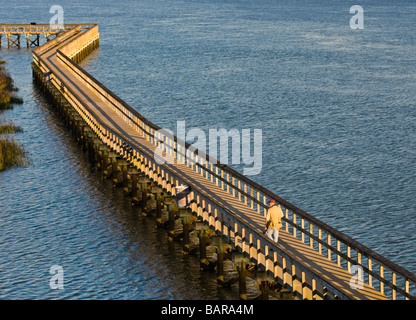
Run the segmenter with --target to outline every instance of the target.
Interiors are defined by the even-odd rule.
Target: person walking
[[[280,205],[276,206],[276,204],[275,200],[271,199],[269,203],[270,208],[267,210],[265,232],[267,236],[271,239],[276,242],[278,242],[279,230],[282,226],[282,222],[281,220],[283,216],[283,213]]]

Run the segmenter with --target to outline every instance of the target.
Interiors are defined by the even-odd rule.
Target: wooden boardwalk
[[[204,162],[206,156],[192,156],[193,161],[180,161],[180,150],[177,140],[171,142],[176,163],[159,165],[153,160],[157,144],[152,137],[158,128],[138,114],[90,75],[75,64],[91,51],[91,45],[96,46],[98,42],[98,26],[92,28],[74,28],[42,46],[34,51],[34,63],[52,82],[75,107],[83,118],[90,122],[93,129],[105,143],[122,154],[126,154],[120,146],[125,144],[134,152],[129,154],[133,164],[145,171],[164,188],[174,193],[174,185],[185,184],[192,187],[192,209],[218,231],[232,239],[238,248],[265,270],[272,273],[283,285],[298,293],[304,299],[323,298],[318,292],[326,292],[337,298],[359,300],[373,300],[396,299],[398,294],[407,299],[413,299],[412,293],[415,283],[414,275],[389,261],[335,230],[234,171],[217,163]],[[278,245],[274,243],[262,234],[265,220],[266,201],[271,198],[275,199],[282,207],[285,213],[284,226],[280,232]],[[352,265],[359,265],[365,274],[362,288],[353,289],[350,284],[353,275],[350,271]],[[388,269],[391,274],[391,278],[386,277]],[[356,257],[351,256],[355,249]],[[401,283],[397,277],[404,279]]]

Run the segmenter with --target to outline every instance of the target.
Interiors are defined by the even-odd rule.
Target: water
[[[251,178],[328,224],[413,272],[416,272],[416,235],[415,231],[416,193],[416,118],[415,3],[411,1],[367,1],[363,2],[365,25],[364,30],[351,30],[349,26],[351,1],[210,1],[99,1],[82,0],[63,3],[65,23],[99,23],[100,48],[82,64],[89,72],[152,122],[175,131],[177,120],[185,120],[187,128],[263,129],[263,167],[261,173]],[[24,132],[15,136],[29,152],[32,162],[30,167],[13,169],[0,174],[0,297],[16,299],[38,298],[95,299],[219,299],[231,297],[231,293],[216,289],[215,277],[199,272],[197,257],[182,257],[180,244],[168,245],[165,235],[155,230],[151,221],[135,215],[119,194],[92,174],[84,156],[31,83],[31,50],[3,48],[0,57],[6,61],[25,104],[3,114],[24,128]],[[15,1],[0,7],[1,23],[50,22],[49,6],[40,1]],[[51,290],[49,269],[53,264],[64,267],[65,290]]]

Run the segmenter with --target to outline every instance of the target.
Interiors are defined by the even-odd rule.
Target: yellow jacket
[[[270,221],[269,228],[274,229],[281,228],[282,226],[281,218],[283,217],[283,213],[280,205],[277,206],[275,205],[268,209],[266,217],[266,223]]]

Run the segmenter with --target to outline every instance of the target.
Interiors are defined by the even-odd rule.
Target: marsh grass
[[[12,134],[20,132],[23,132],[23,129],[19,126],[16,125],[11,122],[7,123],[1,123],[0,121],[0,134]]]
[[[19,90],[14,85],[14,81],[10,76],[8,72],[3,66],[6,62],[0,59],[0,110],[11,109],[13,106],[13,104],[23,104],[23,99],[14,95]]]
[[[27,154],[22,145],[15,141],[14,138],[5,137],[4,135],[14,134],[23,131],[21,127],[15,125],[11,122],[6,122],[0,119],[0,172],[18,166],[25,166],[29,164]],[[15,96],[14,93],[19,90],[14,85],[13,81],[6,70],[3,67],[6,61],[0,60],[0,113],[3,110],[12,108],[13,104],[19,104],[23,103],[23,99]]]
[[[14,167],[21,166],[25,166],[28,164],[27,153],[21,145],[12,138],[11,139],[0,137],[0,172]]]

